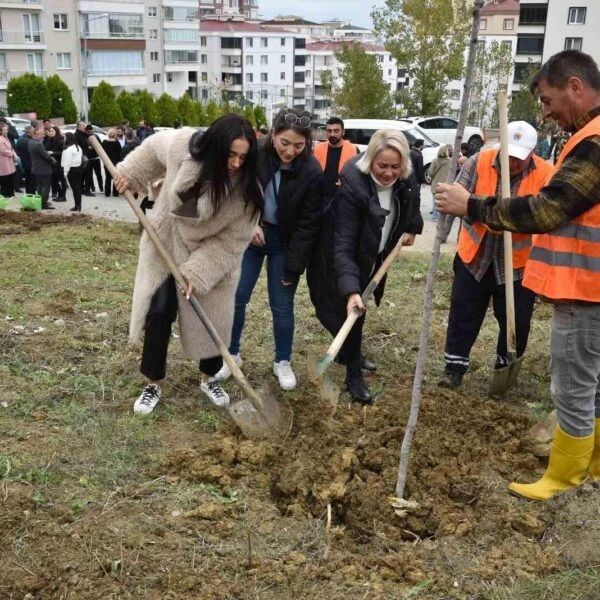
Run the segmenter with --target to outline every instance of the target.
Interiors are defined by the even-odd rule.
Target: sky
[[[271,18],[280,14],[301,16],[310,21],[318,22],[332,19],[349,20],[355,25],[368,28],[373,27],[370,15],[373,6],[380,6],[384,5],[384,0],[299,0],[295,2],[287,2],[280,0],[258,0],[259,14],[264,18]]]

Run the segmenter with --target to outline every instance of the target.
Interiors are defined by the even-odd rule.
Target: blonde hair
[[[448,146],[447,144],[442,144],[439,149],[437,155],[438,158],[447,158],[451,156],[451,150]]]
[[[395,151],[400,155],[402,162],[402,172],[399,179],[407,179],[412,172],[412,163],[410,157],[410,149],[407,140],[402,131],[391,129],[382,129],[374,133],[365,152],[356,163],[356,167],[365,175],[370,173],[372,164],[381,150],[390,149]]]
[[[108,138],[111,139],[115,137],[116,137],[116,129],[112,128],[108,130],[107,135]]]

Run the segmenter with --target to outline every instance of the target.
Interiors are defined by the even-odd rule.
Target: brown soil
[[[5,235],[11,235],[40,230],[42,226],[53,225],[77,225],[83,222],[92,220],[89,216],[78,213],[68,215],[44,212],[39,212],[26,210],[18,211],[10,211],[0,210],[0,236]]]

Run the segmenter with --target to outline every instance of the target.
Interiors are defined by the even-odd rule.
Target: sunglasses
[[[297,125],[303,128],[311,128],[311,118],[307,116],[298,117],[295,113],[291,112],[286,114],[285,114],[284,118],[285,122],[289,125]]]

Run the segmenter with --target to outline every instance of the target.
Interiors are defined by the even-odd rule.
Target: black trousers
[[[494,313],[500,329],[497,342],[495,367],[499,368],[507,364],[505,285],[497,285],[492,265],[478,283],[457,254],[453,263],[454,277],[451,295],[451,303],[445,349],[445,362],[448,370],[463,374],[468,370],[470,351],[477,338],[491,299]],[[523,287],[521,281],[514,281],[514,285],[517,356],[521,356],[526,349],[535,297],[533,291]]]
[[[82,198],[83,178],[83,167],[72,167],[69,172],[67,177],[71,188],[74,200],[74,207],[81,209]]]
[[[67,183],[64,175],[64,171],[62,167],[58,166],[57,168],[53,169],[51,181],[51,187],[53,196],[57,196],[59,198],[65,198],[67,189]]]
[[[157,290],[152,298],[145,322],[145,332],[140,370],[150,381],[157,381],[165,378],[166,372],[167,353],[173,324],[177,315],[177,290],[174,277],[170,275]],[[217,356],[199,360],[200,371],[212,377],[220,370],[223,364],[222,356]]]
[[[47,205],[49,199],[51,184],[51,173],[40,175],[41,174],[36,175],[37,191],[42,198],[42,206]]]
[[[106,197],[109,197],[111,194],[111,186],[112,188],[112,195],[117,196],[119,195],[115,187],[114,188],[114,183],[112,179],[112,176],[109,171],[105,169],[105,173],[104,192]]]
[[[104,190],[101,163],[100,158],[89,158],[85,171],[84,178],[84,192],[88,192],[94,190],[93,175],[95,173],[98,184],[98,190],[100,191]]]
[[[0,176],[0,194],[6,198],[14,196],[14,173],[8,175]]]
[[[34,194],[37,189],[37,183],[35,175],[32,173],[30,168],[24,170],[25,174],[25,190],[27,194]]]

